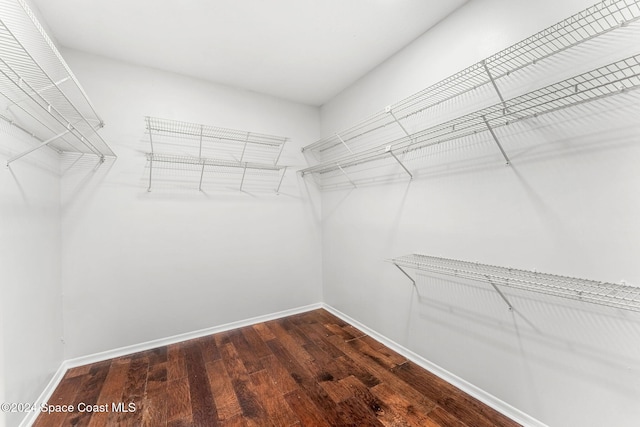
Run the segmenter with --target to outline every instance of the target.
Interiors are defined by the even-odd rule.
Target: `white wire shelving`
[[[507,304],[510,309],[514,308],[499,287],[513,288],[538,293],[632,311],[640,312],[640,287],[563,276],[457,260],[436,257],[418,254],[412,254],[387,260],[392,263],[415,284],[415,279],[404,269],[412,269],[442,275],[472,280],[490,284]]]
[[[321,174],[339,170],[346,174],[345,169],[353,166],[386,158],[394,158],[411,177],[410,172],[398,157],[403,154],[482,132],[489,132],[508,164],[509,159],[496,134],[495,129],[520,121],[584,103],[640,88],[640,54],[630,57],[545,87],[437,125],[393,141],[385,146],[378,146],[353,154],[341,157],[338,161],[328,162],[300,170],[302,175],[313,173]]]
[[[418,119],[425,111],[458,97],[484,87],[490,88],[505,112],[509,111],[499,83],[509,75],[619,28],[626,27],[640,19],[640,0],[605,0],[594,5],[451,76],[403,100],[391,105],[348,129],[329,136],[304,147],[302,151],[314,154],[320,164],[302,170],[302,174],[319,173],[344,167],[355,159],[367,161],[373,150],[382,149],[404,138],[410,140],[415,136],[422,137],[426,121]],[[396,151],[386,151],[386,157],[391,158]]]
[[[33,137],[38,142],[33,147],[8,159],[7,165],[16,160],[47,145],[59,153],[68,152],[97,155],[102,162],[106,156],[115,157],[114,152],[96,131],[104,126],[104,122],[97,113],[80,84],[32,12],[23,0],[1,0],[0,5],[0,112],[0,118]]]
[[[191,165],[199,167],[199,180],[198,189],[202,192],[203,180],[207,172],[212,172],[216,169],[234,169],[240,172],[239,191],[244,188],[247,171],[268,171],[280,173],[275,193],[279,192],[287,167],[278,164],[287,139],[283,137],[173,120],[146,116],[145,122],[151,148],[151,152],[146,154],[149,165],[149,180],[148,191],[151,191],[155,164]]]

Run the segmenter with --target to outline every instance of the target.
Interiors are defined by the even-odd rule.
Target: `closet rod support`
[[[506,161],[506,165],[510,165],[510,161],[507,155],[499,141],[493,129],[486,118],[486,116],[482,116],[482,118],[489,131],[501,152]]]
[[[19,159],[41,148],[62,137],[71,131],[71,129],[67,129],[67,130],[44,141],[41,144],[15,156],[7,160],[7,167],[14,161]]]
[[[245,162],[244,164],[243,173],[241,181],[240,188],[239,190],[242,191],[242,189],[246,173],[247,167],[247,163]]]
[[[409,170],[407,168],[393,152],[391,148],[391,146],[387,146],[385,151],[389,153],[400,165],[410,177],[411,180],[413,177],[413,176]]]
[[[150,164],[149,165],[149,184],[147,190],[147,192],[151,192],[152,179],[153,161],[153,155],[151,152],[151,154],[149,157]]]
[[[199,191],[202,191],[202,184],[204,173],[205,167],[205,163],[203,160],[202,164],[200,180],[199,185]]]

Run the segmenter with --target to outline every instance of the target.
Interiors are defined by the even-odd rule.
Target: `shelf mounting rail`
[[[417,254],[411,254],[387,260],[399,269],[415,284],[415,279],[405,270],[410,269],[442,275],[468,279],[490,284],[499,294],[506,303],[509,309],[514,309],[500,288],[505,287],[523,290],[552,296],[627,310],[640,312],[640,287],[577,278],[484,264]]]

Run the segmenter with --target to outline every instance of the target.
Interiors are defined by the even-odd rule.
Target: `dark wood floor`
[[[514,422],[421,368],[324,310],[310,312],[213,335],[69,370],[49,401],[50,405],[74,404],[74,412],[41,414],[34,426],[248,426],[455,426],[459,427],[518,426]],[[88,406],[104,412],[77,411]],[[135,411],[125,412],[121,409],[130,409],[129,402],[135,404]]]

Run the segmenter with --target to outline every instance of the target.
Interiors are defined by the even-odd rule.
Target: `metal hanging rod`
[[[510,308],[513,308],[499,288],[504,287],[519,289],[574,300],[627,310],[640,312],[640,287],[556,275],[503,267],[417,254],[412,254],[387,260],[395,265],[415,283],[414,279],[407,273],[405,269],[413,269],[437,274],[474,280],[490,284],[498,292]]]
[[[338,133],[345,144],[383,129],[396,121],[400,121],[468,92],[491,83],[501,98],[496,82],[508,75],[575,46],[616,29],[627,25],[640,19],[640,0],[604,0],[503,50],[445,79],[390,106],[383,111],[378,112],[350,128]],[[302,151],[315,151],[321,153],[343,145],[334,134],[304,147]],[[393,110],[395,117],[389,117],[388,110]]]
[[[115,155],[108,145],[96,132],[104,125],[83,89],[31,11],[23,0],[6,0],[0,7],[0,61],[0,103],[9,113],[1,117],[42,142],[37,148],[48,146],[59,152],[92,153],[102,158]],[[36,150],[30,149],[13,158],[18,158]]]
[[[494,135],[495,129],[526,119],[639,88],[640,84],[640,55],[636,55],[565,80],[460,117],[445,122],[415,133],[408,137],[400,138],[385,146],[378,146],[355,154],[342,157],[338,161],[342,169],[369,162],[388,158],[389,151],[402,154],[489,130]],[[302,175],[313,173],[322,174],[336,170],[334,161],[301,170]],[[508,163],[508,157],[498,142],[501,151]]]
[[[147,191],[151,191],[154,174],[154,163],[167,163],[200,166],[199,190],[202,190],[202,184],[207,167],[237,168],[242,170],[242,177],[238,189],[243,190],[247,170],[281,171],[279,181],[275,190],[277,194],[282,184],[287,167],[278,165],[287,138],[258,133],[224,128],[201,124],[144,116],[145,122],[151,148],[151,152],[146,155],[149,162],[149,182]],[[256,157],[262,160],[266,158],[269,162],[247,160]]]

